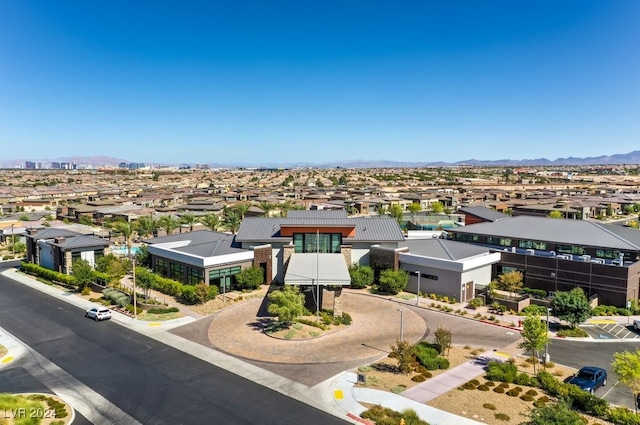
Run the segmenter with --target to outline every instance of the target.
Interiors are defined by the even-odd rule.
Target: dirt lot
[[[533,407],[533,402],[510,396],[505,393],[501,394],[494,392],[491,387],[489,391],[471,390],[453,390],[427,403],[429,405],[462,416],[492,425],[516,425],[526,420],[525,414]],[[404,375],[396,372],[397,368],[396,359],[386,358],[360,370],[367,370],[367,387],[388,391],[403,386],[409,388],[418,384],[410,379],[417,374]],[[448,357],[452,368],[457,366],[486,351],[483,347],[453,346]],[[561,380],[574,373],[575,369],[555,365],[547,370]],[[522,358],[517,358],[516,364],[521,372],[533,375],[533,365]],[[541,390],[525,386],[521,386],[523,394],[530,390],[536,391],[535,400],[544,395]],[[588,423],[606,425],[605,421],[588,418]],[[447,371],[431,371],[434,377]],[[481,385],[488,381],[482,377],[477,377]],[[492,405],[496,410],[488,409],[485,405]],[[507,416],[499,415],[502,419],[495,418],[499,413]],[[517,386],[510,383],[510,388]]]

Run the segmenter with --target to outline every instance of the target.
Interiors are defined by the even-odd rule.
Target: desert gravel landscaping
[[[491,425],[518,425],[527,419],[526,414],[533,406],[533,401],[524,401],[518,397],[510,396],[505,393],[500,394],[493,391],[494,387],[501,383],[496,383],[486,391],[475,389],[464,390],[460,389],[453,390],[427,403],[433,407]],[[413,372],[407,375],[397,373],[397,360],[388,357],[359,369],[367,372],[367,388],[398,392],[402,387],[409,388],[419,384],[410,379],[418,373]],[[450,351],[448,358],[452,368],[472,359],[487,350],[481,347],[453,346]],[[575,369],[553,364],[548,370],[552,374],[561,380],[575,373]],[[524,358],[518,357],[515,361],[519,371],[533,375],[533,365]],[[520,386],[523,394],[530,390],[535,391],[534,401],[545,395],[541,389],[524,386]],[[583,415],[588,420],[588,424],[608,425],[608,422]],[[488,381],[481,375],[477,379],[481,385]],[[447,372],[444,370],[431,371],[433,376]],[[509,389],[518,386],[509,383]]]

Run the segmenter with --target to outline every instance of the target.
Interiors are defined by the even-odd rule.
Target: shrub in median
[[[518,371],[516,365],[510,362],[506,362],[490,361],[487,366],[487,371],[486,378],[490,380],[503,382],[512,383],[517,379],[518,375]]]
[[[147,312],[151,314],[165,314],[179,312],[179,308],[175,307],[171,307],[169,308],[153,308],[148,310]]]

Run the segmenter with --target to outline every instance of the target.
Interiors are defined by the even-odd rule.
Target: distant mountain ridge
[[[339,167],[348,168],[373,168],[426,167],[466,166],[508,166],[512,167],[525,166],[570,166],[593,165],[625,165],[640,164],[640,149],[626,154],[602,155],[603,156],[581,158],[577,157],[559,158],[551,160],[545,158],[516,160],[511,159],[489,160],[482,160],[470,159],[462,161],[452,162],[439,161],[435,162],[428,162],[414,161],[410,162],[382,160],[357,160],[335,161],[323,164],[307,162],[252,164],[238,162],[234,164],[209,163],[212,168],[246,167],[257,168],[291,168],[300,167],[333,168]],[[74,163],[79,166],[104,167],[114,167],[122,163],[128,163],[132,161],[105,156],[71,156],[53,159],[28,159],[0,160],[0,167],[5,168],[23,167],[26,161],[39,162],[46,166],[54,162],[63,162]],[[157,164],[157,163],[143,161],[148,164]]]

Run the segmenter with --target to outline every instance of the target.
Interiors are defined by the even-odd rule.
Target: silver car
[[[86,317],[94,319],[95,321],[99,321],[111,319],[112,315],[111,316],[111,312],[112,311],[107,308],[101,307],[95,307],[86,311],[85,316]]]

